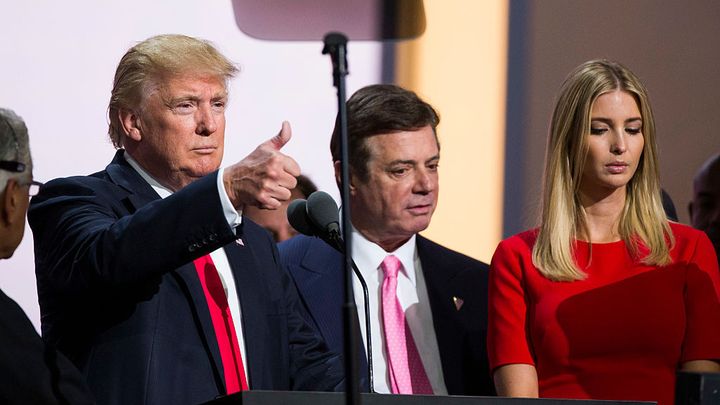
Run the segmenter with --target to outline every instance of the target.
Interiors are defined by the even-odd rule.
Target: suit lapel
[[[417,235],[417,246],[427,290],[433,319],[434,328],[438,344],[445,383],[449,392],[462,392],[462,387],[457,385],[463,381],[460,370],[456,365],[461,363],[463,346],[464,334],[457,326],[458,313],[463,310],[462,306],[458,310],[453,298],[463,299],[466,297],[454,297],[452,281],[459,271],[442,263],[442,254],[430,240]]]
[[[236,285],[236,289],[242,311],[242,328],[244,336],[246,358],[242,360],[246,362],[248,373],[248,382],[251,388],[253,387],[253,378],[259,378],[265,375],[273,375],[272,370],[264,370],[269,365],[264,361],[266,348],[264,336],[266,332],[265,327],[267,321],[261,309],[268,307],[264,297],[266,293],[264,284],[259,284],[263,279],[263,275],[254,273],[263,268],[258,263],[251,250],[245,246],[241,246],[236,243],[231,243],[224,248],[233,273]],[[260,381],[255,381],[256,385]]]
[[[137,209],[150,202],[159,199],[160,197],[138,172],[125,160],[124,150],[120,149],[115,153],[115,157],[105,169],[112,182],[130,192],[128,199],[133,203],[133,207]]]
[[[128,196],[124,200],[131,213],[149,203],[160,198],[160,197],[148,183],[142,178],[138,172],[133,169],[124,157],[124,150],[117,151],[113,160],[106,168],[106,172],[114,184],[118,185],[129,192]]]

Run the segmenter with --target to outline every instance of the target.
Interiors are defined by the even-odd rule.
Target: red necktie
[[[224,371],[227,395],[240,391],[249,390],[243,366],[242,358],[236,333],[226,294],[216,268],[209,254],[194,260],[194,262],[207,302],[219,348]]]

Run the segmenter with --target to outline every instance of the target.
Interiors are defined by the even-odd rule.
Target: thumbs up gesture
[[[240,210],[246,205],[252,205],[267,209],[276,209],[280,207],[282,202],[288,200],[291,196],[291,190],[295,187],[297,182],[296,178],[300,173],[299,165],[291,157],[280,152],[283,146],[290,140],[292,135],[290,125],[286,120],[278,134],[261,144],[251,153],[239,162],[225,169],[223,180],[227,194],[236,209]]]

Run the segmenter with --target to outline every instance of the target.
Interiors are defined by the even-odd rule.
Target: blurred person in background
[[[705,232],[713,243],[716,253],[720,253],[720,154],[716,154],[704,163],[694,178],[693,185],[693,197],[689,205],[689,212],[692,226]]]
[[[261,208],[254,206],[248,206],[244,208],[243,216],[250,219],[270,232],[276,242],[282,242],[298,234],[298,231],[293,228],[290,224],[287,217],[287,209],[290,202],[297,199],[307,199],[313,192],[317,191],[317,186],[306,176],[300,174],[297,178],[297,184],[295,188],[291,190],[291,196],[289,200],[283,202],[279,208],[271,210]]]

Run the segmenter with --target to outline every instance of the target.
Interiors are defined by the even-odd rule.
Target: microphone
[[[287,217],[291,226],[299,232],[308,236],[317,236],[318,231],[309,219],[306,208],[307,202],[305,199],[296,199],[290,203],[287,209]]]
[[[287,209],[287,218],[292,227],[306,236],[319,237],[330,246],[344,255],[344,242],[339,230],[338,207],[333,199],[326,192],[314,192],[307,200],[301,199],[292,200]],[[363,292],[366,326],[368,366],[368,386],[370,392],[374,392],[372,360],[372,342],[369,315],[369,305],[368,288],[366,283],[355,263],[351,260],[353,270],[360,282]]]
[[[310,220],[315,226],[321,230],[321,238],[326,237],[332,240],[342,240],[340,233],[338,207],[333,198],[328,193],[321,191],[317,191],[309,195],[306,206],[307,214]]]
[[[309,196],[307,200],[295,200],[288,206],[288,220],[295,229],[306,235],[319,237],[329,245],[344,255],[344,241],[340,232],[338,207],[335,201],[328,193],[321,191],[316,191]],[[353,260],[351,268],[360,282],[363,293],[365,316],[366,342],[367,344],[366,351],[368,363],[368,385],[370,393],[374,392],[374,382],[372,360],[372,342],[370,321],[369,296],[367,284]]]
[[[336,233],[334,230],[331,237],[330,232],[322,230],[329,227],[335,229],[331,224],[326,224],[326,226],[320,227],[312,220],[308,214],[308,209],[309,205],[307,200],[301,199],[295,199],[289,205],[287,211],[288,220],[291,226],[301,233],[307,236],[318,237],[342,254],[344,254],[343,240],[339,233],[339,227]],[[332,220],[332,214],[328,212],[321,213],[326,218],[320,223],[325,223]],[[337,212],[337,207],[333,200],[332,204]],[[327,205],[327,201],[322,203]],[[317,207],[314,211],[318,211]],[[322,209],[327,210],[327,208]]]

